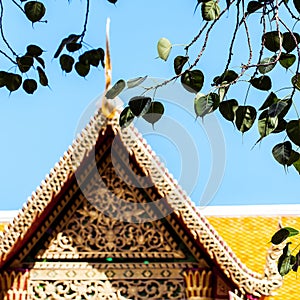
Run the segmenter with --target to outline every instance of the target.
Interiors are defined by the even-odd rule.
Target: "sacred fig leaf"
[[[300,73],[296,73],[291,79],[291,81],[293,85],[296,89],[300,90]]]
[[[113,99],[119,95],[124,89],[126,85],[125,81],[122,79],[118,81],[106,92],[105,98],[106,97],[108,99]]]
[[[33,61],[34,63],[33,57],[28,55],[24,55],[26,56],[19,57],[16,59],[19,70],[23,73],[27,72],[33,65]]]
[[[261,137],[262,138],[266,137],[268,135],[273,132],[276,128],[278,123],[278,119],[277,116],[271,117],[269,116],[268,111],[269,110],[264,110],[260,115],[258,119],[258,130]]]
[[[227,84],[232,82],[238,78],[238,74],[235,71],[231,70],[226,70],[222,75],[218,76],[213,79],[214,85],[218,86],[223,84]]]
[[[300,264],[300,250],[299,250],[295,257],[296,259],[295,263],[292,268],[293,271],[296,272],[298,271],[298,268]]]
[[[278,118],[278,123],[275,129],[272,133],[277,134],[275,133],[279,133],[285,130],[286,130],[286,126],[287,124],[286,120],[282,119],[283,118]]]
[[[292,51],[296,48],[300,41],[300,36],[298,33],[292,32],[294,33],[286,32],[283,35],[283,40],[282,45],[285,51],[288,53]]]
[[[81,49],[82,48],[82,44],[81,43],[71,42],[72,43],[68,43],[66,46],[67,51],[71,52],[75,52]]]
[[[271,243],[275,245],[279,245],[280,244],[288,238],[290,233],[288,229],[284,228],[279,229],[274,235],[273,235],[271,239]]]
[[[90,70],[90,65],[88,64],[81,63],[80,61],[78,62],[76,62],[74,67],[75,67],[76,72],[82,77],[86,77],[88,74]]]
[[[247,6],[247,13],[249,14],[253,13],[263,7],[263,4],[257,1],[250,1]]]
[[[20,75],[12,73],[7,73],[7,75],[6,88],[11,92],[18,90],[22,83],[22,77]]]
[[[103,67],[104,65],[104,50],[101,48],[97,48],[99,49],[95,49],[89,50],[85,52],[81,55],[79,57],[79,62],[86,65],[91,65],[95,67],[98,67],[100,62],[100,60]]]
[[[38,65],[37,69],[39,77],[39,81],[42,86],[48,86],[48,79],[44,71],[45,70],[42,70]]]
[[[272,83],[270,77],[266,75],[256,78],[252,78],[250,81],[251,85],[256,88],[260,90],[267,91],[271,89],[272,85]]]
[[[298,0],[293,0],[293,3],[298,13],[300,14],[300,1]]]
[[[129,126],[130,124],[134,119],[134,115],[128,106],[124,108],[124,109],[121,113],[119,119],[119,123],[120,127],[124,128]]]
[[[278,118],[284,118],[288,112],[292,105],[293,101],[291,98],[289,98],[287,99],[278,100],[286,103],[287,105],[284,107],[283,108],[281,112],[279,113]]]
[[[289,159],[291,155],[292,149],[292,145],[290,141],[285,141],[287,142],[280,143],[274,146],[272,150],[272,152],[273,156],[278,163],[284,166],[286,166]]]
[[[113,4],[114,4],[119,0],[109,0],[107,1]]]
[[[300,146],[300,119],[296,120],[293,120],[289,121],[286,127],[286,131],[289,138],[292,142],[298,146]]]
[[[279,257],[278,262],[278,271],[281,276],[283,276],[287,275],[292,268],[292,267],[295,262],[295,257],[290,254],[289,245],[291,243],[286,243],[288,244],[284,247],[282,255]]]
[[[188,91],[193,93],[197,93],[202,89],[204,81],[204,76],[202,72],[202,71],[196,69],[196,70],[189,71],[185,71],[182,75],[181,78],[181,82],[184,88]]]
[[[182,72],[183,67],[188,60],[190,58],[187,56],[177,56],[174,60],[174,66],[175,74],[178,75]]]
[[[212,0],[205,2],[203,2],[201,8],[202,18],[206,21],[212,21],[218,18],[220,14],[220,7],[216,1]]]
[[[269,107],[268,112],[269,117],[273,118],[274,117],[278,117],[284,110],[288,104],[288,102],[283,100],[280,100],[275,103],[274,103]]]
[[[5,86],[6,86],[8,78],[9,75],[7,74],[10,74],[4,71],[0,71],[0,88],[4,87]]]
[[[268,57],[261,60],[259,64],[258,70],[261,74],[265,74],[269,72],[275,67],[276,63],[276,56],[271,56],[273,57]]]
[[[163,116],[164,112],[164,107],[162,103],[157,101],[152,101],[148,110],[143,116],[143,117],[145,120],[153,125]]]
[[[222,116],[227,120],[233,122],[235,118],[235,113],[238,108],[238,104],[237,100],[233,99],[229,99],[231,100],[222,101],[219,105],[219,110]]]
[[[40,57],[38,56],[42,55],[43,51],[39,46],[35,45],[28,45],[26,49],[27,51],[26,55],[28,55],[34,57]]]
[[[148,76],[143,76],[145,77],[139,77],[131,79],[127,81],[127,88],[133,88],[140,85],[141,84],[146,80]]]
[[[194,107],[197,118],[198,116],[203,118],[205,115],[210,113],[217,109],[219,105],[220,101],[219,95],[215,93],[210,93],[206,95],[201,94],[197,94],[194,100]]]
[[[171,43],[168,39],[163,37],[164,38],[160,38],[157,44],[157,49],[159,58],[160,58],[166,61],[168,59],[170,52],[172,48],[172,44]]]
[[[33,94],[37,89],[37,82],[33,79],[25,79],[23,82],[23,88],[25,92],[29,94]]]
[[[40,57],[34,57],[35,60],[44,68],[45,68],[45,64],[44,60]]]
[[[293,163],[294,168],[295,168],[298,172],[300,176],[300,159],[299,159]]]
[[[46,9],[43,3],[42,3],[38,1],[30,1],[25,3],[24,10],[26,16],[32,23],[40,21],[43,17],[45,15]]]
[[[275,93],[271,92],[266,99],[262,105],[259,109],[259,110],[263,110],[271,106],[271,105],[279,100],[276,95]]]
[[[290,68],[295,62],[296,60],[296,56],[293,54],[285,53],[281,53],[279,61],[280,65],[284,67],[286,70]]]
[[[61,69],[67,73],[70,73],[72,71],[73,65],[75,61],[74,62],[74,58],[69,55],[65,54],[64,54],[60,56],[60,61]]]
[[[140,96],[135,96],[130,99],[128,104],[129,104],[130,109],[134,115],[134,116],[139,117],[143,115],[147,112],[150,107],[151,102],[151,98],[150,97]]]
[[[257,113],[255,108],[251,106],[239,106],[235,114],[236,115],[235,122],[237,129],[243,133],[249,130],[252,126],[256,118]]]
[[[262,37],[262,39],[264,42],[265,47],[269,50],[273,52],[277,52],[280,48],[280,38],[282,41],[282,34],[277,31],[266,32]]]
[[[292,149],[290,157],[287,163],[287,166],[289,166],[293,165],[296,161],[298,161],[300,157],[300,154],[297,152],[293,150]],[[299,232],[297,233],[291,233],[294,235],[298,234]]]

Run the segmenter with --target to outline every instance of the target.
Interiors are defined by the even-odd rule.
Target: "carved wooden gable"
[[[56,205],[47,215],[28,243],[28,247],[22,249],[11,265],[15,269],[28,270],[28,292],[32,299],[100,299],[127,299],[185,299],[190,294],[213,299],[213,286],[219,281],[225,289],[221,294],[224,298],[228,297],[229,286],[217,276],[213,277],[212,262],[197,246],[187,231],[181,226],[180,219],[175,212],[169,212],[168,204],[144,172],[135,162],[134,157],[130,157],[128,166],[134,173],[133,179],[126,178],[124,163],[129,154],[118,139],[112,156],[109,138],[95,153],[95,160],[88,157],[82,172],[77,174],[77,178],[71,179]],[[187,291],[186,280],[191,283]],[[198,283],[195,289],[191,282]],[[139,187],[135,181],[139,177]]]

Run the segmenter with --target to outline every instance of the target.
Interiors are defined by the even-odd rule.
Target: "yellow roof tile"
[[[270,246],[269,240],[278,228],[278,223],[281,220],[283,226],[288,226],[300,229],[300,217],[293,216],[283,217],[262,217],[258,216],[236,217],[216,217],[210,216],[208,220],[232,249],[244,264],[254,271],[263,274],[265,263],[265,257]],[[299,294],[295,286],[298,282],[296,277],[296,273],[292,272],[286,276],[282,287],[276,291],[277,295],[266,299],[270,300],[299,300]]]

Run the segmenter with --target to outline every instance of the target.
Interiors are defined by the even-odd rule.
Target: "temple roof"
[[[129,153],[134,156],[136,161],[146,174],[150,176],[158,192],[165,197],[170,207],[176,214],[193,237],[222,270],[226,276],[244,292],[254,295],[268,295],[281,285],[281,278],[277,271],[276,262],[268,256],[267,267],[262,275],[253,271],[243,264],[234,252],[212,226],[206,217],[202,215],[191,200],[164,166],[151,148],[132,124],[127,129],[121,129],[118,124],[119,113],[115,114],[114,118],[109,120],[99,110],[60,160],[50,172],[29,199],[17,216],[1,234],[0,241],[0,268],[12,257],[19,247],[26,242],[26,238],[30,231],[34,231],[47,212],[53,208],[57,200],[58,195],[63,191],[65,183],[74,175],[84,160],[92,151],[99,137],[105,137],[108,126],[118,135]],[[264,256],[265,252],[261,252],[259,256]]]

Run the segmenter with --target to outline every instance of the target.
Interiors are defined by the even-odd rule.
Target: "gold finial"
[[[110,49],[109,36],[110,22],[110,18],[107,18],[106,29],[106,44],[105,65],[105,89],[104,94],[102,100],[102,114],[109,119],[113,118],[116,111],[116,107],[115,102],[113,99],[107,99],[106,96],[105,96],[111,85],[112,79],[112,66],[110,56]]]

